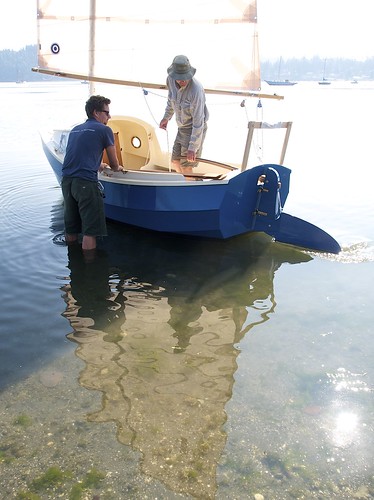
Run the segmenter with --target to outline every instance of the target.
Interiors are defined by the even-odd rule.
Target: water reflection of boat
[[[284,262],[298,263],[310,260],[309,256],[274,243],[258,234],[247,235],[223,244],[170,236],[165,238],[129,228],[125,233],[115,225],[110,225],[108,242],[93,262],[84,263],[80,248],[69,248],[70,282],[63,287],[66,310],[64,314],[74,330],[67,337],[78,344],[77,355],[86,363],[79,380],[84,387],[102,392],[102,405],[87,418],[94,422],[116,422],[118,440],[142,453],[141,467],[144,473],[163,482],[170,490],[200,498],[214,498],[216,487],[216,468],[225,445],[226,435],[223,428],[226,418],[225,405],[231,399],[239,351],[236,345],[251,328],[268,320],[276,307],[273,283],[274,274]]]

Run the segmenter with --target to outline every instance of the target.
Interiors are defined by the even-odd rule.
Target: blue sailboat
[[[224,97],[233,96],[243,99],[281,99],[281,96],[260,93],[261,80],[258,47],[256,0],[249,0],[243,3],[226,0],[191,1],[186,4],[169,0],[165,0],[165,8],[161,9],[151,1],[145,17],[142,4],[132,6],[113,0],[91,0],[89,12],[78,2],[39,1],[38,15],[39,51],[38,67],[32,69],[38,72],[93,82],[107,83],[139,88],[145,93],[153,89],[165,92],[166,84],[154,83],[165,80],[165,69],[176,53],[187,53],[190,59],[199,70],[199,80],[203,82],[206,93]],[[250,232],[264,232],[277,241],[315,251],[337,253],[341,250],[338,242],[323,230],[303,220],[286,213],[284,209],[289,190],[291,170],[283,165],[292,123],[288,122],[273,124],[257,121],[247,122],[247,131],[241,163],[224,162],[201,157],[192,178],[171,170],[170,153],[161,149],[154,127],[148,122],[136,116],[115,115],[108,123],[115,134],[117,153],[123,172],[98,174],[104,190],[106,215],[109,219],[155,231],[205,238],[226,239]],[[250,167],[248,163],[254,132],[273,128],[284,128],[284,141],[279,162],[260,164]],[[42,138],[43,149],[57,179],[61,181],[61,171],[70,129],[54,130],[50,136]],[[217,41],[216,49],[219,57],[206,57],[200,47],[185,46],[183,40],[189,40],[191,31],[200,39],[207,38]],[[159,34],[164,28],[175,42],[167,49]],[[252,49],[248,49],[248,40],[252,40]],[[128,70],[128,78],[123,79],[123,73]],[[165,61],[160,65],[160,53]],[[113,51],[115,59],[109,57]]]

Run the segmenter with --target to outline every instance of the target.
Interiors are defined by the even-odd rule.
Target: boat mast
[[[89,64],[88,69],[89,69],[88,73],[89,79],[89,94],[91,95],[95,94],[95,83],[91,77],[94,76],[95,64],[95,30],[96,8],[96,0],[90,0],[90,15],[89,20],[90,18],[89,39]]]
[[[282,58],[281,56],[279,60],[278,71],[278,81],[280,81],[281,67],[282,62]]]

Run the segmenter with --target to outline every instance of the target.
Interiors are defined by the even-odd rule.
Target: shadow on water
[[[118,441],[142,453],[141,465],[143,473],[161,481],[171,490],[201,498],[213,498],[216,490],[216,468],[226,441],[223,425],[226,419],[225,405],[231,399],[239,351],[236,345],[252,327],[269,319],[276,306],[273,282],[274,274],[282,264],[308,262],[311,257],[298,251],[273,243],[261,235],[249,235],[226,242],[210,241],[155,234],[110,223],[108,227],[109,235],[92,261],[85,261],[79,246],[68,248],[70,282],[62,287],[66,308],[63,314],[69,321],[73,331],[67,337],[77,344],[76,354],[85,364],[79,379],[81,386],[102,392],[101,407],[86,417],[93,422],[116,422]]]

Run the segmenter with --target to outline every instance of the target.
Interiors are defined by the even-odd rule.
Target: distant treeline
[[[47,76],[40,74],[31,71],[32,67],[37,66],[37,45],[29,45],[19,51],[9,50],[9,49],[0,51],[0,81],[5,82],[30,81],[38,81],[45,80]],[[53,78],[54,77],[47,77],[47,79]]]
[[[355,78],[363,80],[374,80],[374,57],[361,61],[343,58],[322,59],[316,56],[310,59],[300,58],[282,59],[282,63],[265,61],[261,65],[261,76],[263,80],[275,80],[279,79],[283,80],[306,81],[320,80],[324,77],[330,80],[351,80]]]
[[[310,81],[322,79],[325,67],[325,77],[328,79],[350,80],[353,78],[369,80],[374,80],[374,57],[361,61],[339,58],[333,58],[324,60],[318,57],[313,57],[312,59],[302,58],[283,59],[281,65],[276,61],[264,61],[261,65],[261,74],[263,80],[286,79],[297,81]],[[5,82],[30,81],[37,81],[55,79],[60,79],[57,77],[51,77],[37,73],[32,72],[31,68],[37,65],[37,45],[29,45],[19,51],[9,50],[10,49],[0,51],[0,81]]]

